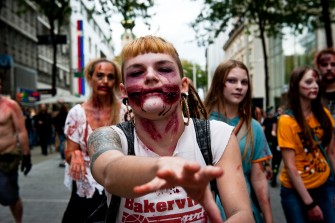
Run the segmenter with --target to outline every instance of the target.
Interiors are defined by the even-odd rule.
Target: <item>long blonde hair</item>
[[[111,125],[116,124],[120,122],[120,109],[121,103],[120,105],[119,99],[120,93],[119,86],[121,82],[121,72],[119,67],[117,63],[113,61],[109,60],[105,58],[99,58],[91,60],[85,67],[84,72],[84,73],[86,80],[90,81],[92,78],[94,72],[98,64],[103,63],[103,62],[112,64],[113,67],[115,72],[115,80],[113,88],[113,92],[110,103],[112,104],[112,116],[110,122]]]
[[[246,124],[247,128],[247,136],[245,148],[243,158],[246,158],[247,153],[247,149],[250,144],[251,152],[252,156],[254,149],[253,142],[252,119],[252,99],[251,101],[252,90],[250,82],[250,78],[249,73],[247,68],[241,61],[233,60],[228,60],[228,61],[220,63],[216,69],[212,80],[211,86],[208,92],[204,101],[205,106],[208,114],[210,114],[216,107],[218,110],[218,114],[224,114],[225,117],[227,117],[225,113],[225,104],[226,104],[223,92],[228,75],[233,68],[240,68],[246,71],[248,79],[248,89],[246,95],[239,105],[238,114],[241,119],[243,119]],[[222,106],[224,111],[220,111],[220,103]]]

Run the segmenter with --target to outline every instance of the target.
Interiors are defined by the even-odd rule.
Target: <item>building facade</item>
[[[83,69],[90,60],[101,57],[109,59],[114,59],[114,46],[112,41],[110,29],[103,19],[91,14],[90,11],[93,7],[94,2],[92,2],[85,0],[76,1],[72,0],[71,2],[72,14],[70,20],[69,31],[70,29],[71,63],[71,69],[74,75],[73,76],[72,93],[76,95],[82,95],[86,97],[90,94],[90,89],[83,75]]]
[[[30,93],[37,91],[38,67],[38,56],[37,33],[37,29],[38,23],[36,13],[36,9],[32,4],[26,3],[27,12],[23,14],[18,14],[19,8],[19,3],[15,0],[3,0],[0,9],[0,57],[0,73],[3,83],[3,94],[10,96],[11,98],[15,98],[17,93],[26,91]],[[29,95],[31,99],[24,102],[28,103],[38,99]]]
[[[0,6],[0,75],[3,80],[3,93],[17,99],[21,103],[26,103],[33,106],[38,101],[44,98],[51,97],[52,74],[53,58],[53,49],[51,44],[47,40],[50,33],[50,25],[45,15],[39,13],[36,6],[28,1],[10,0],[2,0]],[[114,56],[114,48],[109,28],[103,20],[92,14],[92,2],[87,0],[70,0],[70,6],[72,10],[68,24],[63,26],[59,34],[65,37],[65,41],[61,44],[57,44],[57,49],[56,80],[57,94],[66,95],[75,95],[85,97],[91,92],[83,76],[83,70],[86,64],[93,58],[104,57],[112,60]]]

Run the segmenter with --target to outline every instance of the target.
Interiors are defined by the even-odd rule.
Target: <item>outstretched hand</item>
[[[71,157],[70,170],[69,174],[74,180],[78,180],[83,179],[86,174],[86,170],[84,161],[82,153],[80,150],[75,150],[74,152],[73,150]]]
[[[140,196],[162,189],[173,188],[171,187],[179,186],[183,187],[189,197],[201,204],[207,213],[211,222],[223,222],[220,215],[220,212],[217,206],[210,190],[209,183],[212,179],[219,177],[223,174],[223,170],[219,167],[210,166],[202,167],[198,163],[191,161],[187,161],[183,159],[174,157],[162,157],[158,162],[158,169],[156,175],[156,177],[149,182],[139,186],[134,187],[134,192]]]

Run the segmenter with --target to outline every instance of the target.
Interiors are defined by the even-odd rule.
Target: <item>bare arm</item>
[[[156,158],[133,156],[125,156],[119,151],[121,147],[121,143],[119,135],[112,129],[108,127],[104,127],[95,131],[90,135],[89,142],[89,151],[91,158],[91,167],[94,178],[110,193],[124,197],[138,197],[159,190],[179,186],[183,187],[189,196],[203,206],[207,213],[211,222],[222,222],[219,210],[216,204],[209,187],[209,181],[222,175],[222,168],[210,166],[202,167],[196,162],[188,161],[178,157],[170,157],[168,156]]]
[[[66,161],[70,164],[71,163],[72,153],[77,150],[80,150],[80,148],[79,144],[72,141],[71,139],[67,138],[66,141],[66,147],[64,152]]]
[[[242,166],[241,160],[241,156],[237,140],[235,136],[236,135],[232,135],[224,152],[222,156],[217,165],[223,168],[223,175],[217,179],[218,187],[219,192],[221,201],[227,216],[228,217],[227,222],[254,222],[253,213],[252,215],[251,205],[244,176]]]
[[[273,219],[271,206],[269,193],[268,184],[266,177],[263,170],[262,163],[254,163],[252,164],[251,173],[251,184],[254,190],[262,212],[266,223],[270,223],[273,222]]]
[[[21,109],[17,103],[15,102],[13,102],[13,106],[12,117],[15,129],[16,132],[23,151],[23,155],[27,155],[30,154],[29,141],[28,134],[25,125],[25,120]]]
[[[103,127],[94,131],[90,136],[88,142],[88,147],[91,160],[91,166],[92,174],[97,181],[99,183],[104,186],[109,193],[124,197],[135,197],[139,196],[133,191],[134,187],[148,182],[156,176],[158,158],[147,157],[125,156],[121,151],[121,142],[118,134],[111,127]]]
[[[304,184],[300,175],[299,174],[295,164],[295,154],[293,150],[286,148],[281,148],[283,160],[289,176],[291,182],[303,201],[306,205],[313,203],[313,199],[307,190]],[[323,215],[321,210],[319,206],[318,205],[308,211],[308,214],[311,220],[317,218],[317,220],[321,220],[323,219]]]

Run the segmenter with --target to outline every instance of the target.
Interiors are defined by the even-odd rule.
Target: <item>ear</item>
[[[128,97],[126,89],[123,83],[120,83],[119,89],[120,88],[121,97],[124,98]]]
[[[181,93],[187,93],[188,95],[189,87],[189,82],[187,77],[183,77],[182,79],[181,88]]]

